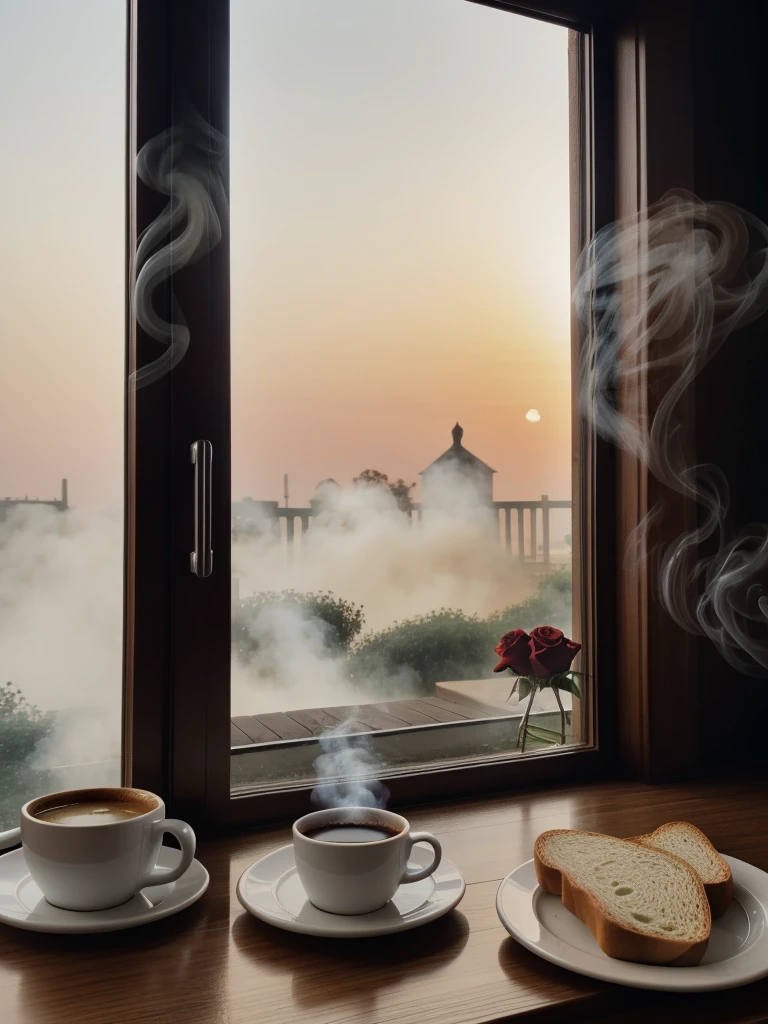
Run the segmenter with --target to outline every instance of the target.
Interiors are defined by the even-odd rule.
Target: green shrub
[[[263,592],[232,604],[232,649],[245,661],[258,651],[258,631],[253,628],[260,614],[267,608],[286,606],[297,610],[306,618],[323,623],[326,648],[340,655],[347,655],[346,670],[351,681],[359,681],[368,691],[378,683],[386,694],[393,678],[416,679],[410,692],[425,695],[433,692],[434,684],[441,681],[484,678],[490,676],[497,659],[494,648],[503,633],[515,628],[531,629],[539,625],[552,624],[569,633],[571,614],[571,573],[569,568],[558,568],[541,577],[534,594],[484,618],[452,609],[441,609],[398,622],[377,633],[370,633],[355,642],[364,624],[363,609],[331,593]]]
[[[342,652],[347,650],[364,625],[365,619],[363,608],[327,592],[299,593],[292,590],[277,592],[261,592],[232,603],[232,648],[242,658],[246,660],[258,651],[258,640],[254,633],[253,627],[259,616],[268,608],[286,607],[297,611],[302,617],[322,623],[326,647],[333,651]]]
[[[478,678],[487,675],[495,663],[493,649],[497,641],[494,632],[487,621],[453,609],[440,609],[393,625],[378,633],[369,635],[360,642],[350,657],[350,677],[374,681],[397,675],[408,667],[418,675],[418,693],[431,693],[437,681]]]
[[[442,681],[483,678],[489,676],[498,659],[493,651],[503,633],[516,628],[529,630],[539,625],[550,624],[569,631],[571,615],[571,572],[569,568],[557,568],[540,579],[536,593],[485,618],[450,609],[442,609],[396,623],[380,632],[365,636],[351,653],[349,664],[351,678],[374,683],[403,673],[404,669],[411,669],[418,677],[418,694],[432,694],[434,683]]]
[[[4,687],[0,688],[0,775],[27,760],[33,753],[38,743],[52,732],[52,715],[43,713],[36,707],[27,702],[20,689],[15,689],[9,681]]]
[[[572,615],[572,573],[570,567],[558,567],[540,579],[536,593],[489,616],[487,621],[492,624],[497,634],[497,638],[507,631],[518,628],[528,631],[540,625],[553,625],[570,635]]]
[[[53,728],[53,714],[44,713],[26,701],[21,691],[8,682],[4,687],[0,687],[0,781],[0,830],[15,826],[18,822],[18,812],[22,803],[33,796],[51,790],[50,773],[32,768],[32,763],[38,744],[50,734]]]

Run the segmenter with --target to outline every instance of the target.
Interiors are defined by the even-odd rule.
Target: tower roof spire
[[[462,443],[464,431],[458,421],[452,430],[453,444],[447,450],[425,469],[422,473],[428,473],[437,465],[461,465],[465,467],[472,466],[480,472],[492,474],[497,472],[464,447]]]

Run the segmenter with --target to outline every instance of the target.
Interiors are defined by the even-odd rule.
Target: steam
[[[318,741],[323,752],[314,762],[318,781],[311,795],[312,804],[319,808],[341,808],[354,806],[384,808],[389,798],[389,789],[374,776],[383,768],[383,762],[375,755],[369,735],[346,735],[355,727],[354,712],[348,720],[324,731]]]
[[[573,300],[586,334],[580,371],[583,412],[602,436],[637,457],[664,486],[695,501],[700,509],[699,524],[662,550],[661,601],[674,620],[687,631],[710,637],[729,664],[745,674],[763,675],[768,668],[768,597],[762,581],[768,568],[768,526],[759,523],[729,537],[727,521],[729,498],[728,482],[718,466],[687,464],[681,442],[679,408],[696,376],[734,330],[758,318],[768,305],[768,227],[747,212],[725,203],[705,203],[689,193],[673,192],[641,214],[602,228],[581,254]],[[666,389],[651,418],[639,398],[646,375],[663,373]],[[627,557],[646,558],[649,526],[665,511],[659,505],[636,528]],[[700,557],[700,547],[707,543],[716,545],[715,553]]]
[[[222,239],[220,215],[225,216],[227,208],[226,181],[227,140],[194,111],[189,111],[181,123],[166,130],[146,143],[137,156],[137,172],[141,181],[154,190],[170,197],[165,209],[145,230],[138,240],[136,263],[138,268],[134,296],[134,314],[138,323],[150,337],[168,347],[159,358],[135,371],[129,377],[129,387],[137,389],[153,383],[176,366],[189,348],[190,334],[182,312],[174,296],[172,318],[167,322],[155,309],[152,301],[157,288],[180,269],[212,250]]]

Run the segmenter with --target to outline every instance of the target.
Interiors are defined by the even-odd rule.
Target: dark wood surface
[[[470,698],[455,701],[433,696],[423,698],[355,706],[340,706],[261,714],[253,716],[237,716],[231,719],[231,746],[236,746],[280,740],[288,740],[318,736],[326,729],[346,722],[348,734],[377,732],[416,725],[433,724],[454,721],[504,717],[510,714],[508,710],[487,706]]]
[[[672,996],[611,986],[567,972],[534,956],[510,939],[496,917],[494,902],[499,880],[531,855],[534,838],[552,827],[576,827],[625,835],[650,831],[664,821],[686,819],[703,828],[721,850],[768,870],[768,811],[765,785],[755,782],[657,786],[616,782],[522,793],[473,802],[414,809],[408,815],[413,825],[438,834],[446,856],[462,868],[468,884],[465,898],[456,910],[439,921],[393,938],[356,941],[316,939],[281,932],[254,919],[241,908],[234,893],[238,877],[255,859],[289,841],[288,827],[201,842],[198,855],[212,876],[208,894],[195,906],[158,924],[122,933],[76,937],[38,935],[0,926],[0,1019],[6,1024],[239,1024],[253,1021],[324,1024],[475,1024],[500,1021],[641,1021],[745,1024],[768,1020],[768,980],[731,992]]]

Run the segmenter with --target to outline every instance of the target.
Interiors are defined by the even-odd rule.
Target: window
[[[563,732],[570,745],[587,739],[580,699],[552,688],[530,696],[508,673],[494,674],[494,646],[507,630],[552,625],[581,641],[580,613],[573,605],[573,471],[570,297],[569,29],[458,0],[325,1],[231,0],[232,584],[232,784],[235,791],[314,784],[323,747],[346,734],[372,775],[555,749]],[[532,698],[527,730],[519,731]]]
[[[625,24],[621,10],[595,15],[590,2],[540,3],[530,19],[502,0],[327,0],[286,4],[268,0],[76,0],[66,5],[40,0],[33,10],[2,6],[4,157],[2,165],[4,394],[0,414],[7,439],[0,507],[0,829],[13,824],[19,801],[41,789],[118,778],[122,711],[122,776],[164,795],[175,813],[197,821],[242,822],[292,813],[308,803],[325,725],[359,738],[352,743],[399,802],[606,769],[620,745],[634,772],[646,778],[692,761],[695,743],[647,724],[676,710],[663,688],[670,628],[652,608],[654,567],[622,575],[617,554],[647,505],[644,475],[583,428],[572,369],[580,352],[568,311],[569,268],[592,231],[676,184],[691,160],[684,133],[673,147],[668,123],[685,124],[689,100],[669,59],[669,23]],[[567,743],[551,742],[561,720],[554,693],[536,697],[524,757],[518,743],[523,712],[510,676],[493,676],[490,648],[503,630],[546,620],[581,642],[582,699],[563,693]],[[682,16],[672,24],[684,53],[687,24]],[[691,649],[674,637],[682,675]],[[445,461],[465,471],[445,482]]]
[[[119,783],[122,691],[125,210],[125,4],[118,0],[41,0],[33,5],[0,3],[0,127],[4,141],[0,173],[2,250],[0,254],[0,329],[3,369],[0,422],[5,440],[0,482],[0,832],[17,824],[19,804],[39,793],[77,785]]]
[[[44,506],[4,505],[0,541],[0,654],[11,688],[0,707],[0,755],[17,757],[4,822],[31,791],[118,777],[122,699],[123,778],[162,793],[178,815],[232,821],[286,812],[308,800],[325,725],[352,736],[399,801],[513,777],[559,774],[595,756],[597,661],[594,595],[611,596],[593,534],[613,508],[612,482],[598,448],[580,429],[572,373],[569,267],[595,217],[589,203],[604,157],[593,149],[594,123],[612,114],[590,100],[592,34],[587,23],[547,23],[469,0],[278,3],[273,0],[132,0],[128,5],[128,90],[124,84],[125,7],[81,2],[32,25],[24,11],[9,15],[4,72],[27,84],[2,106],[7,137],[20,139],[3,164],[5,249],[3,313],[12,391],[1,409],[7,434],[18,438],[3,467],[8,494],[46,497],[64,476],[69,489]],[[581,696],[562,693],[566,743],[560,745],[561,711],[552,691],[536,695],[523,757],[520,727],[527,705],[507,674],[493,675],[493,646],[506,629],[552,623],[581,644]],[[127,198],[124,175],[125,107],[129,112]],[[127,293],[127,357],[121,338]]]

